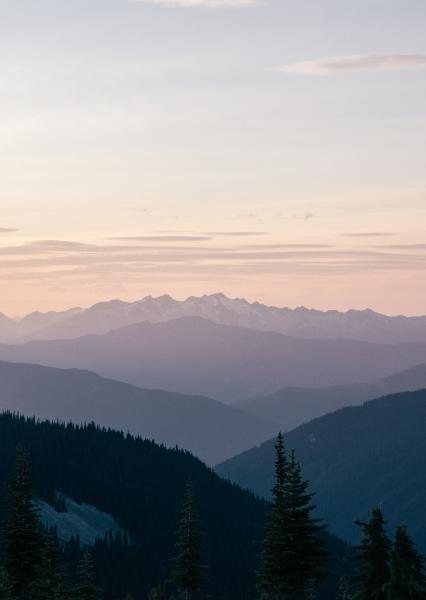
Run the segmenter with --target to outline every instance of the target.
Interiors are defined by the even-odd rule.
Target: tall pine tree
[[[315,590],[319,587],[326,574],[322,567],[328,556],[325,552],[321,533],[325,530],[322,520],[315,518],[312,514],[316,507],[312,503],[314,494],[308,491],[309,482],[303,479],[300,465],[296,460],[294,451],[292,451],[289,459],[288,470],[287,499],[289,524],[288,528],[290,552],[290,578],[292,590],[292,600],[303,600],[312,598],[315,594]]]
[[[176,547],[177,551],[171,576],[172,581],[175,591],[174,596],[185,600],[189,600],[195,596],[202,589],[206,579],[206,572],[207,566],[201,550],[200,533],[200,522],[195,503],[195,496],[192,482],[188,481],[185,495],[182,506],[181,517],[178,526]]]
[[[36,580],[38,566],[41,558],[40,551],[42,544],[41,526],[37,511],[34,506],[28,454],[23,450],[18,448],[14,473],[9,484],[7,502],[7,519],[3,529],[2,549],[4,566],[13,590],[13,597],[17,600],[27,600],[29,596],[29,587]]]
[[[258,585],[262,598],[274,600],[286,600],[289,596],[291,589],[288,578],[289,549],[288,544],[289,540],[288,529],[289,523],[286,488],[288,473],[288,461],[285,453],[283,437],[280,432],[275,445],[275,482],[272,489],[272,506],[271,511],[267,518],[265,530],[265,537],[262,543],[260,568],[258,574]]]
[[[413,542],[408,535],[405,527],[401,526],[397,528],[391,556],[390,567],[390,578],[389,583],[385,586],[386,592],[386,600],[426,600],[426,579],[423,559],[417,551]]]
[[[300,467],[295,458],[294,451],[288,459],[284,447],[283,436],[279,434],[275,447],[275,483],[272,490],[272,508],[267,520],[265,537],[262,543],[261,562],[258,576],[261,598],[268,600],[307,600],[315,596],[315,591],[323,578],[322,565],[326,558],[321,539],[322,525],[320,520],[314,518],[312,514],[315,507],[310,503],[314,495],[308,492],[309,483],[303,480]]]
[[[359,573],[351,578],[351,582],[353,586],[354,592],[352,596],[352,600],[386,600],[386,595],[385,586],[389,582],[390,574],[389,565],[391,549],[391,543],[387,535],[385,528],[386,523],[381,510],[377,508],[372,511],[370,520],[366,523],[357,521],[357,525],[362,529],[364,535],[361,543],[357,550],[356,559],[359,565]]]

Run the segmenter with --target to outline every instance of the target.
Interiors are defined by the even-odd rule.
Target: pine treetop
[[[180,519],[178,525],[176,545],[177,555],[174,561],[174,567],[172,571],[171,578],[177,593],[183,595],[186,599],[190,598],[192,594],[200,590],[205,582],[206,576],[206,564],[204,556],[201,549],[200,535],[200,521],[196,505],[194,487],[192,481],[188,480],[182,506]]]
[[[324,528],[321,521],[313,517],[312,513],[315,507],[311,503],[313,496],[309,491],[309,483],[303,479],[300,466],[296,460],[294,452],[288,457],[285,452],[283,437],[279,434],[275,447],[275,480],[272,507],[266,522],[265,537],[262,543],[261,562],[258,574],[259,588],[262,598],[277,600],[306,600],[312,596],[323,577],[321,566],[326,558],[321,539],[321,533]]]
[[[424,570],[424,559],[417,551],[413,542],[404,526],[399,526],[396,531],[391,555],[390,566],[390,579],[388,583],[385,587],[387,598],[394,600],[426,600],[426,576]]]
[[[389,565],[391,550],[391,543],[386,532],[386,522],[380,508],[372,509],[370,521],[366,522],[357,521],[357,524],[363,532],[363,539],[357,549],[356,559],[359,565],[359,574],[350,578],[356,590],[358,590],[355,598],[362,600],[370,600],[370,598],[377,597],[377,600],[384,600],[384,596],[383,587],[388,583],[390,574]]]

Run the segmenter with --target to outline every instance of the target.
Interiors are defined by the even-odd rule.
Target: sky
[[[11,316],[91,304],[112,298],[128,300],[167,293],[177,298],[216,292],[282,306],[343,310],[368,307],[390,314],[426,314],[426,49],[424,0],[42,0],[2,0],[0,12],[0,311]]]

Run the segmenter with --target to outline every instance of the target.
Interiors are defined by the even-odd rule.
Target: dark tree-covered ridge
[[[123,597],[130,591],[136,600],[146,598],[151,589],[168,578],[171,560],[175,554],[175,533],[187,480],[193,481],[203,522],[206,558],[209,566],[208,592],[212,598],[222,598],[226,591],[234,600],[250,600],[255,597],[255,574],[258,562],[258,548],[254,542],[261,539],[266,503],[220,478],[200,461],[187,452],[167,449],[152,442],[114,431],[100,429],[94,425],[80,426],[55,424],[4,414],[0,418],[0,484],[6,481],[12,472],[16,447],[21,444],[31,455],[34,492],[37,497],[53,503],[56,490],[60,491],[79,502],[85,502],[113,515],[130,535],[131,545],[125,540],[101,541],[93,550],[101,588],[107,600]],[[348,552],[346,547],[334,538],[327,538],[335,554]]]
[[[289,448],[294,448],[303,470],[304,475],[310,482],[318,509],[318,513],[325,521],[332,532],[356,544],[360,539],[360,530],[353,524],[358,519],[367,519],[372,506],[382,506],[390,527],[395,528],[401,523],[405,523],[420,551],[426,555],[426,521],[424,517],[426,502],[426,471],[424,467],[426,458],[426,389],[383,397],[360,406],[346,408],[317,419],[286,434],[285,439]],[[222,464],[215,470],[222,476],[266,498],[269,498],[274,476],[273,470],[274,440],[271,440]]]
[[[253,540],[259,539],[266,503],[222,480],[201,462],[186,451],[167,449],[147,440],[138,439],[122,433],[100,429],[93,425],[81,426],[55,424],[4,414],[0,418],[0,484],[5,484],[13,470],[16,448],[22,445],[31,457],[34,495],[54,504],[55,492],[59,490],[79,502],[85,502],[113,515],[130,535],[134,545],[115,542],[108,548],[101,542],[94,552],[103,566],[100,574],[100,586],[105,589],[107,599],[109,589],[121,589],[120,579],[126,578],[136,599],[146,597],[151,588],[167,578],[174,551],[176,526],[188,477],[194,482],[206,540],[206,557],[210,566],[209,579],[210,593],[218,597],[228,588],[236,598],[248,599],[254,596],[254,575],[257,559]],[[123,569],[123,574],[113,571]]]

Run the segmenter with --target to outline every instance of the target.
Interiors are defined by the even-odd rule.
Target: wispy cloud
[[[124,273],[139,277],[144,273],[167,274],[171,276],[179,274],[184,278],[203,277],[215,273],[220,277],[224,274],[232,272],[234,276],[244,276],[250,273],[278,274],[295,272],[316,273],[320,271],[332,273],[362,272],[366,270],[383,272],[393,270],[419,272],[426,269],[423,252],[406,253],[374,249],[350,250],[312,244],[291,244],[220,248],[185,246],[119,245],[99,245],[57,240],[43,240],[14,247],[0,247],[0,270],[3,280],[52,278],[61,282],[74,281],[76,277],[87,277],[90,282],[105,283],[105,277],[118,276]]]
[[[290,243],[286,244],[266,244],[248,245],[242,246],[242,249],[260,249],[264,250],[269,249],[269,250],[288,249],[326,249],[333,248],[333,246],[328,244],[291,243]]]
[[[393,70],[422,68],[426,67],[426,54],[420,54],[413,55],[405,54],[390,54],[388,55],[351,55],[325,58],[314,60],[297,62],[279,66],[277,70],[287,73],[308,76],[320,76],[341,74],[354,71]]]
[[[93,244],[85,244],[71,241],[63,240],[38,240],[25,245],[25,247],[35,251],[39,250],[67,252],[70,251],[82,251],[91,250],[97,247]]]
[[[112,237],[108,238],[109,240],[114,241],[144,242],[180,242],[203,241],[207,241],[211,239],[211,236],[185,235],[155,235],[153,236],[134,236]]]
[[[7,233],[12,233],[18,231],[17,229],[12,228],[8,228],[0,227],[0,234]]]
[[[188,8],[193,7],[224,8],[241,8],[253,6],[259,3],[259,0],[131,0],[129,1],[134,2],[172,7]]]
[[[426,243],[414,243],[412,244],[395,244],[376,246],[375,247],[388,250],[426,250]]]
[[[267,232],[261,231],[235,231],[223,232],[217,231],[215,232],[207,232],[206,235],[217,237],[243,237],[262,236],[267,235]]]
[[[354,232],[350,233],[345,233],[341,234],[342,237],[363,238],[373,238],[388,237],[397,235],[396,233],[392,232]]]

